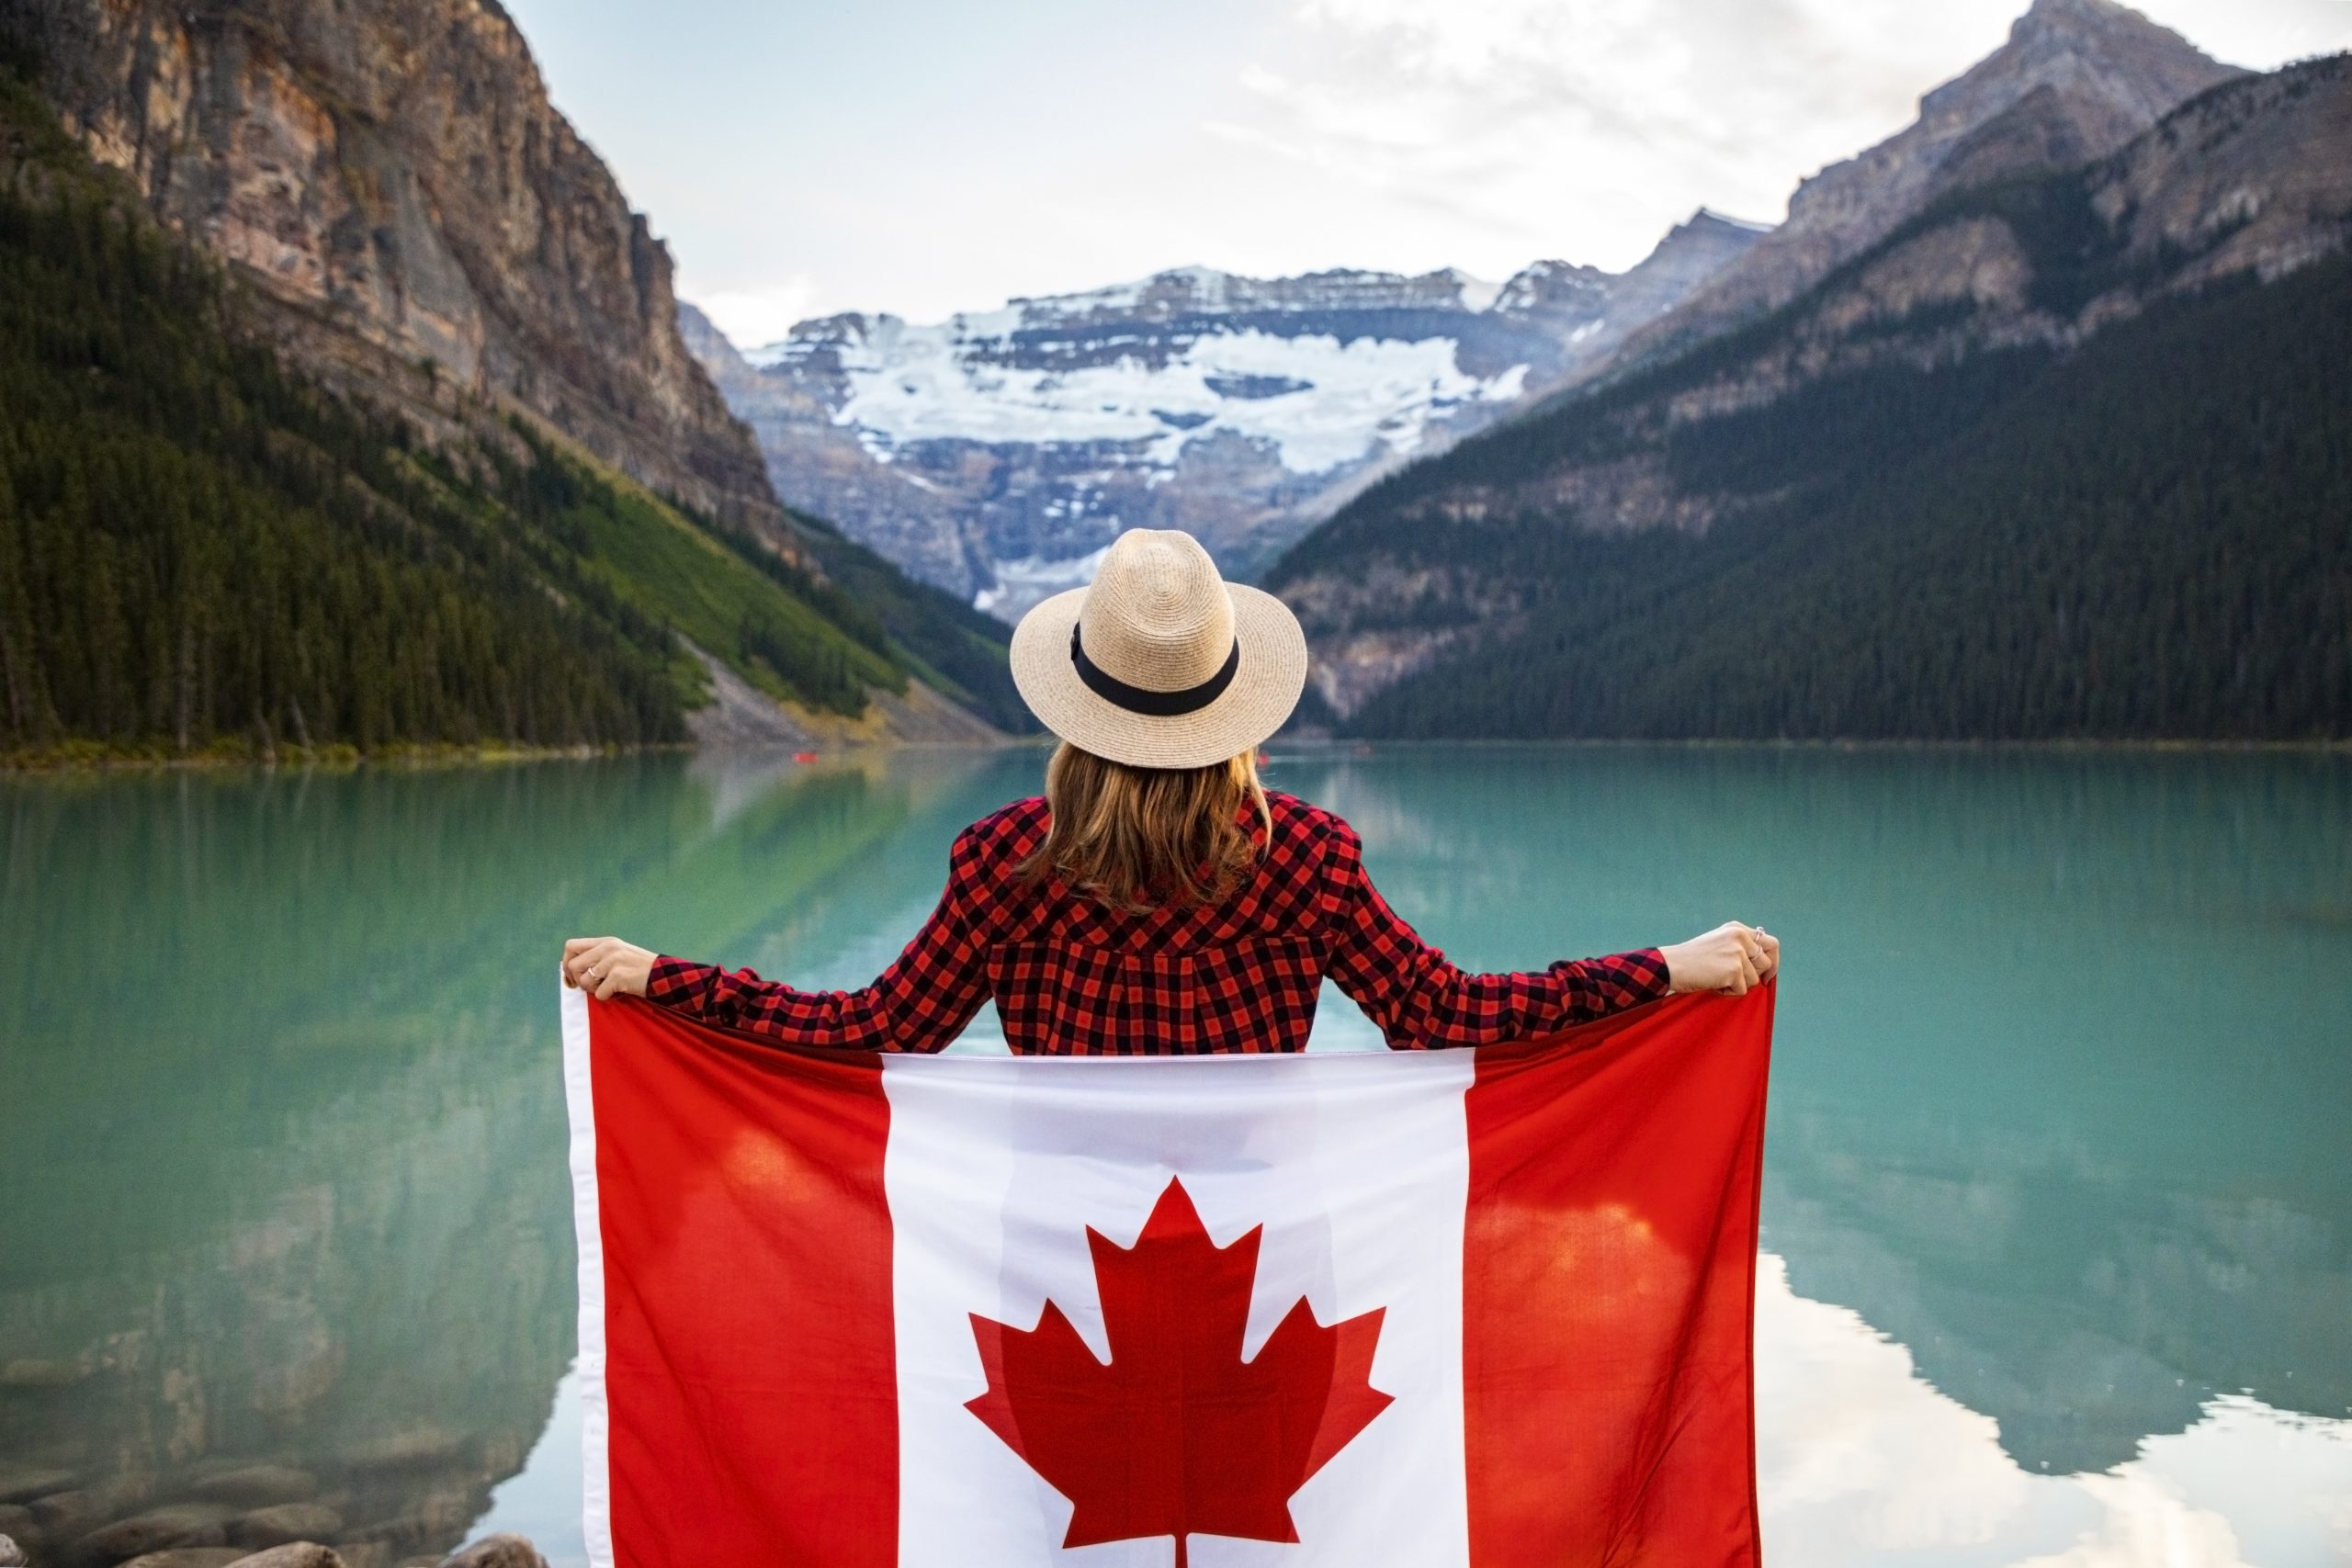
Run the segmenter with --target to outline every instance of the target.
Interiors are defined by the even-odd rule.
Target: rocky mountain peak
[[[2010,25],[2010,42],[2023,44],[2038,39],[2069,39],[2094,44],[2111,44],[2118,40],[2155,41],[2171,48],[2199,53],[2181,35],[2118,0],[2036,0]]]
[[[2208,57],[2176,33],[2114,0],[2035,0],[2001,46],[1964,73],[1922,96],[1918,118],[1892,137],[1801,182],[1790,200],[1788,220],[1745,251],[1589,375],[1603,374],[1620,364],[1673,352],[1789,301],[1947,192],[1985,182],[2072,166],[2119,150],[2185,100],[2243,73]]]
[[[1493,299],[1497,287],[1449,267],[1418,276],[1360,268],[1336,268],[1288,277],[1259,278],[1197,265],[1167,269],[1141,280],[1069,294],[1012,298],[1001,312],[977,312],[956,318],[981,331],[1014,323],[1024,330],[1117,321],[1163,323],[1185,319],[1246,316],[1310,310],[1340,311],[1484,309]]]
[[[1712,243],[1727,236],[1758,236],[1771,231],[1772,225],[1723,214],[1702,206],[1688,220],[1671,229],[1658,247],[1692,242]]]
[[[1690,218],[1670,229],[1636,268],[1679,265],[1684,258],[1702,257],[1712,263],[1728,260],[1772,231],[1772,226],[1727,217],[1702,207]]]
[[[2013,25],[2006,44],[1962,75],[1922,96],[1919,130],[1961,134],[2033,91],[2045,86],[2097,101],[2130,123],[2116,143],[2136,134],[2186,98],[2234,75],[2238,70],[2212,60],[2180,35],[2115,0],[2037,0]]]
[[[1530,264],[1505,282],[1497,292],[1491,308],[1498,313],[1524,316],[1538,314],[1566,306],[1589,305],[1597,309],[1606,293],[1611,276],[1596,268],[1556,259],[1544,259]]]
[[[932,323],[851,312],[798,323],[785,340],[739,355],[696,314],[684,316],[686,340],[761,441],[777,492],[931,581],[1010,618],[1043,593],[1085,581],[1096,554],[1125,526],[1181,526],[1199,536],[1229,571],[1245,571],[1387,468],[1484,426],[1655,317],[1758,238],[1758,229],[1702,211],[1666,238],[1653,256],[1622,276],[1559,260],[1538,261],[1499,284],[1449,266],[1417,275],[1347,266],[1282,277],[1254,277],[1194,265],[1091,290],[1023,297]]]

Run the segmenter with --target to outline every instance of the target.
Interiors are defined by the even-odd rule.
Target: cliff
[[[373,1],[332,9],[243,0],[182,7],[32,0],[0,18],[0,758],[43,762],[82,754],[174,757],[403,747],[981,739],[1025,717],[1005,675],[1002,630],[775,502],[754,446],[681,338],[667,254],[548,97],[518,33],[495,4]]]
[[[129,175],[158,220],[248,276],[275,307],[280,344],[299,364],[334,384],[386,389],[384,358],[433,366],[438,378],[494,405],[532,414],[644,484],[738,525],[773,530],[780,520],[755,446],[682,342],[675,323],[672,258],[599,159],[553,105],[521,33],[494,0],[348,0],[333,7],[281,0],[22,0],[42,62],[42,85],[68,130],[96,160]]]

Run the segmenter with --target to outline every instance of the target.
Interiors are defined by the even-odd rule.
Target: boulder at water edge
[[[225,1568],[248,1555],[244,1549],[225,1547],[182,1547],[143,1555],[121,1565],[121,1568]]]
[[[118,1563],[168,1548],[182,1546],[218,1546],[225,1544],[224,1524],[238,1512],[230,1506],[214,1503],[180,1503],[152,1509],[106,1525],[84,1536],[74,1550],[74,1556],[85,1562]]]
[[[518,1535],[502,1533],[470,1543],[446,1560],[442,1568],[549,1568],[545,1559],[528,1540]]]
[[[22,1503],[72,1487],[77,1479],[72,1472],[61,1470],[27,1467],[0,1463],[0,1503]]]
[[[316,1502],[294,1502],[254,1510],[232,1521],[228,1527],[229,1540],[251,1551],[334,1537],[342,1531],[345,1518],[334,1508]]]
[[[345,1568],[343,1558],[332,1548],[311,1541],[300,1541],[277,1546],[263,1551],[237,1559],[232,1568]]]

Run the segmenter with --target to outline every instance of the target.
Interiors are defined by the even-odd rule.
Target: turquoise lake
[[[1784,1566],[2310,1568],[2352,1562],[2352,755],[2029,750],[1278,747],[1267,780],[1348,816],[1388,899],[1462,964],[1502,969],[1681,938],[1729,917],[1761,922],[1784,939],[1758,1303],[1759,1483],[1770,1555]],[[305,1471],[359,1568],[380,1568],[495,1529],[523,1529],[563,1568],[581,1562],[572,1246],[553,969],[560,938],[603,932],[818,987],[862,984],[895,954],[937,895],[952,835],[984,810],[1038,787],[1041,750],[823,761],[672,756],[494,767],[0,779],[0,1526],[69,1534],[268,1464]],[[1371,1026],[1327,990],[1317,1048],[1373,1047]],[[960,1049],[1001,1049],[988,1012]]]

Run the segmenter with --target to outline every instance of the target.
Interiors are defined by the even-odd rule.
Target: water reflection
[[[2018,1568],[2217,1568],[2337,1563],[2352,1556],[2352,1422],[2298,1417],[2241,1394],[2206,1400],[2183,1432],[2147,1438],[2115,1467],[2099,1473],[2041,1473],[2020,1465],[2003,1444],[1997,1423],[1919,1376],[1911,1354],[1849,1309],[1798,1296],[1789,1287],[1786,1261],[1768,1254],[1758,1283],[1758,1488],[1770,1555],[1811,1568],[1896,1564],[2012,1564]]]
[[[1649,942],[1734,914],[1764,920],[1791,943],[1768,1160],[1766,1285],[1758,1316],[1765,1500],[1780,1559],[1808,1563],[2317,1564],[2352,1559],[2352,1189],[2340,1127],[2352,1097],[2352,764],[2339,756],[1501,749],[1279,757],[1274,781],[1349,814],[1391,899],[1462,959],[1494,967]],[[556,939],[592,927],[820,984],[860,983],[894,955],[936,892],[955,829],[1035,783],[1040,758],[1030,753],[821,765],[673,758],[433,773],[0,782],[0,1492],[76,1484],[73,1528],[219,1487],[217,1471],[266,1460],[300,1465],[365,1567],[507,1526],[577,1549],[576,1416],[566,1417],[571,1259],[548,975]],[[1317,1047],[1364,1045],[1370,1032],[1332,997]]]
[[[319,1502],[356,1567],[455,1545],[540,1438],[571,1352],[573,1289],[562,1105],[548,1045],[553,954],[560,936],[602,922],[695,952],[743,946],[749,933],[797,930],[810,888],[845,889],[966,766],[745,770],[665,761],[416,773],[11,782],[1,788],[0,1149],[0,1505],[6,1532],[54,1547],[148,1506],[192,1502],[219,1527],[255,1503]]]
[[[1802,1293],[1846,1303],[1911,1348],[1931,1382],[1998,1421],[2005,1447],[2029,1470],[2099,1471],[2131,1459],[2145,1434],[2184,1429],[2215,1395],[2249,1391],[2280,1408],[2341,1417],[2352,1409],[2352,1166],[2344,1159],[2344,1108],[2352,1105],[2352,767],[2340,758],[2011,752],[1497,751],[1346,766],[1319,781],[1322,794],[1384,835],[1372,863],[1435,935],[1484,961],[1533,962],[1555,930],[1599,948],[1750,910],[1790,942],[1768,1152],[1767,1235]]]

